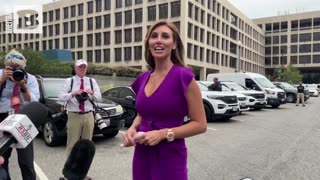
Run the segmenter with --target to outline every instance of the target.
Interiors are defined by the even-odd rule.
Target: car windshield
[[[243,91],[248,90],[246,88],[240,85],[235,83],[233,84],[229,83],[231,84],[224,84],[231,89],[233,89],[235,91]]]
[[[286,88],[295,88],[293,86],[287,83],[282,83],[280,84]]]
[[[206,84],[203,84],[199,82],[197,82],[201,91],[208,91],[208,88]],[[209,83],[208,87],[210,85]]]
[[[60,80],[52,80],[46,79],[48,80],[44,80],[43,83],[45,94],[46,97],[53,98],[58,98],[59,93],[60,91],[63,87],[65,81],[64,79]]]
[[[275,88],[275,87],[268,79],[264,78],[254,78],[257,83],[261,86],[265,88]]]

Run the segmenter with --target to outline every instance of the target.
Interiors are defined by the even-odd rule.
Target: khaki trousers
[[[301,103],[304,105],[305,105],[304,100],[304,93],[297,93],[297,98],[296,102],[297,106],[300,102],[301,99]]]
[[[71,112],[68,113],[67,130],[67,145],[66,149],[67,157],[68,157],[74,145],[77,141],[81,139],[85,139],[92,140],[93,133],[94,127],[94,118],[93,113],[80,114]]]

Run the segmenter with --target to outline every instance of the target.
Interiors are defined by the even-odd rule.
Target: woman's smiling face
[[[157,27],[151,32],[149,39],[148,38],[149,49],[154,59],[163,59],[170,58],[172,50],[174,50],[176,47],[176,43],[173,38],[173,33],[171,29],[165,25],[161,25]]]

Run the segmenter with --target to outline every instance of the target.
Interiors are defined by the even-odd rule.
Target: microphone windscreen
[[[18,114],[23,114],[27,116],[32,122],[35,126],[37,128],[41,125],[45,123],[46,120],[48,115],[48,111],[46,107],[40,103],[38,102],[30,102],[23,106]]]
[[[82,139],[78,141],[77,142],[72,149],[70,154],[65,164],[62,172],[65,178],[69,180],[81,180],[85,178],[88,172],[95,154],[95,146],[92,141],[86,139]]]

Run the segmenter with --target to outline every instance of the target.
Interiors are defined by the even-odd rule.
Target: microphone
[[[71,180],[83,180],[86,176],[88,172],[95,154],[95,146],[93,142],[89,140],[85,139],[80,139],[80,140],[76,142],[76,143],[72,149],[70,154],[65,164],[62,172],[64,176],[64,178],[60,178],[60,180],[64,179]]]
[[[43,124],[47,117],[48,113],[47,108],[39,102],[30,102],[23,107],[18,114],[14,114],[10,115],[0,123],[0,155],[2,155],[9,147],[13,145],[13,147],[18,148],[25,148],[37,135],[39,133],[37,129],[41,124]]]

